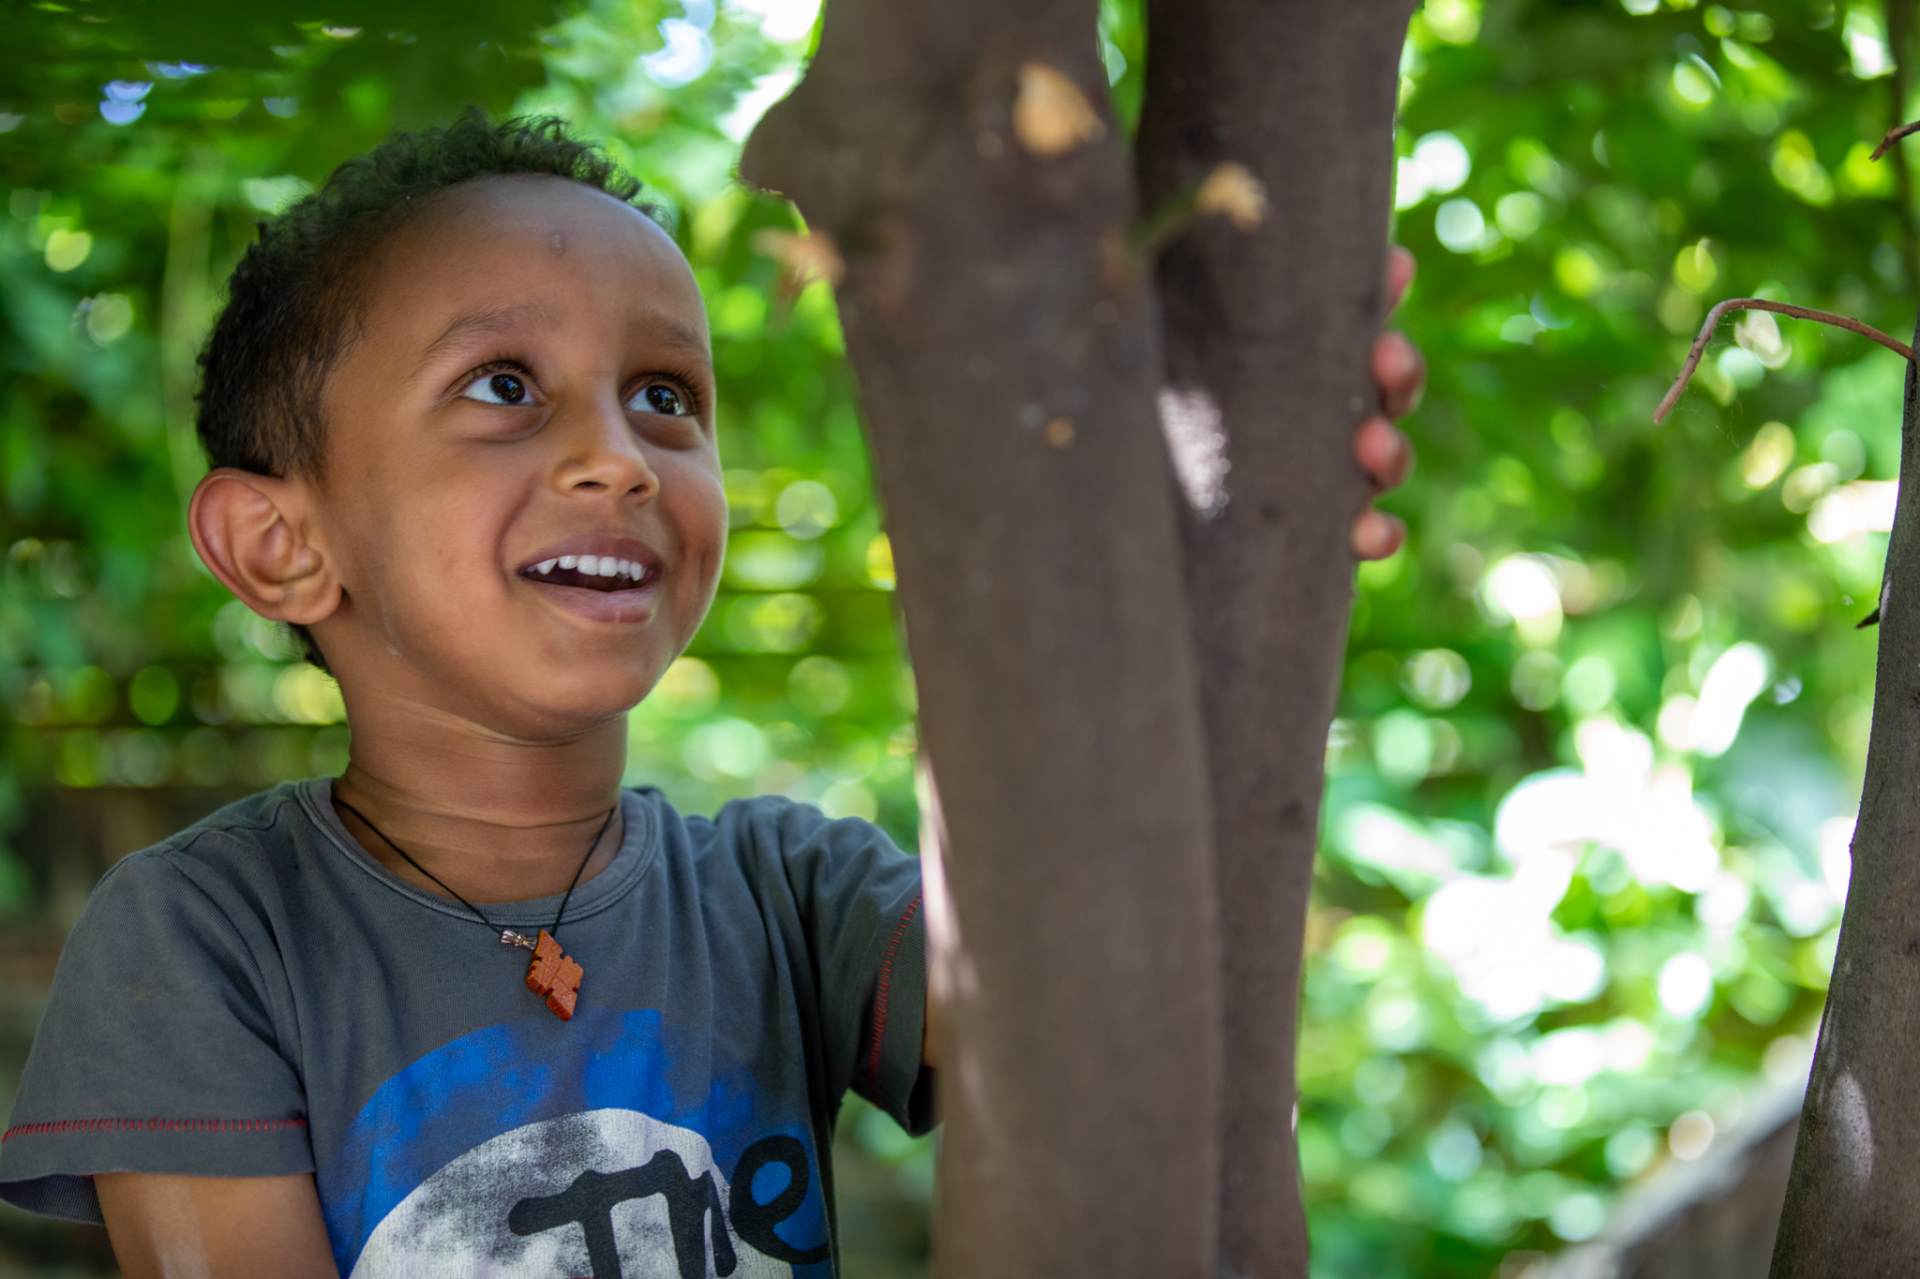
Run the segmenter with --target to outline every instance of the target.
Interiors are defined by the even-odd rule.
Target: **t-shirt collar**
[[[651,861],[657,838],[657,816],[647,795],[624,787],[620,792],[624,824],[622,841],[610,864],[578,885],[568,903],[561,925],[590,916],[610,906],[634,886]],[[428,908],[478,922],[470,910],[453,900],[403,880],[371,856],[344,827],[332,802],[333,777],[317,777],[294,784],[301,808],[323,836],[349,863],[386,887]],[[508,902],[475,903],[489,922],[503,926],[551,926],[563,893]]]

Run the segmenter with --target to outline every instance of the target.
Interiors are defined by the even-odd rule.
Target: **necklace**
[[[551,928],[542,928],[535,941],[509,929],[497,928],[479,909],[417,862],[361,812],[336,794],[333,801],[352,813],[409,864],[469,909],[489,931],[498,930],[500,943],[533,951],[525,980],[530,991],[543,998],[548,1008],[563,1021],[573,1016],[583,972],[582,966],[559,947],[555,936],[575,886],[619,806],[610,809],[570,882]]]

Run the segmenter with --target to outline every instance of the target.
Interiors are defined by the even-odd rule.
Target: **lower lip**
[[[581,587],[535,582],[522,577],[531,590],[547,598],[558,607],[570,613],[593,621],[621,623],[642,623],[650,620],[656,610],[659,582],[657,577],[640,587],[610,591],[602,591]]]

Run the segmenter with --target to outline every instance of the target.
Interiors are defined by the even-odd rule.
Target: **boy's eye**
[[[509,372],[493,372],[478,376],[463,389],[462,396],[484,403],[513,406],[526,403],[528,393],[525,381],[517,375]]]
[[[533,403],[533,390],[527,378],[511,368],[482,369],[473,375],[460,392],[461,397],[485,404],[512,407]],[[696,417],[700,409],[697,395],[675,379],[657,378],[646,383],[626,401],[627,410],[677,417]]]
[[[693,416],[697,411],[691,396],[671,381],[654,381],[646,384],[627,401],[629,409],[671,416]]]

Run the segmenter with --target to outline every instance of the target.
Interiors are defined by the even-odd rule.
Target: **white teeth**
[[[585,576],[620,577],[636,586],[644,584],[648,575],[647,567],[642,562],[610,556],[582,555],[564,555],[539,562],[529,567],[528,572],[541,575],[550,574],[555,568],[575,570]]]

